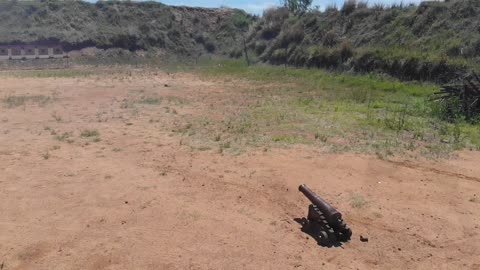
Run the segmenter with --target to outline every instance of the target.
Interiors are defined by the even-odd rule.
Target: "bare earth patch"
[[[243,100],[242,89],[249,87],[245,81],[204,79],[190,74],[138,70],[133,72],[123,72],[84,76],[39,78],[6,76],[1,78],[0,97],[11,101],[0,105],[0,263],[1,269],[294,269],[480,269],[480,153],[461,151],[456,159],[435,161],[395,159],[380,159],[372,155],[327,153],[318,145],[297,144],[286,147],[262,142],[262,133],[256,138],[258,146],[240,141],[243,126],[238,124],[242,103],[252,104],[256,100]],[[354,232],[353,240],[339,247],[323,248],[301,230],[301,225],[293,220],[306,216],[308,202],[296,189],[304,182],[339,209]],[[369,243],[359,241],[359,235],[369,236]],[[290,139],[284,134],[276,134],[279,141]],[[229,132],[229,121],[236,123]],[[323,135],[319,134],[316,139],[323,142]]]

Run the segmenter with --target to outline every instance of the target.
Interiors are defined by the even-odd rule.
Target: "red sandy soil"
[[[476,152],[460,152],[455,159],[432,161],[381,160],[373,156],[353,154],[326,154],[312,146],[274,147],[268,151],[251,147],[238,156],[213,150],[199,151],[180,143],[181,136],[172,132],[171,127],[181,117],[207,108],[208,95],[227,98],[235,94],[236,88],[217,80],[206,81],[189,74],[147,73],[125,77],[115,75],[63,78],[24,78],[4,77],[0,79],[0,98],[15,95],[46,95],[54,98],[44,104],[30,103],[12,108],[0,104],[0,270],[23,269],[199,269],[480,269],[480,154]],[[308,235],[301,231],[301,225],[293,219],[305,217],[309,202],[297,189],[300,183],[305,183],[340,210],[354,233],[351,241],[339,247],[321,247]],[[162,105],[141,105],[137,112],[122,107],[122,101],[135,99],[138,89],[161,96],[179,96],[191,99],[188,105],[168,105],[178,111],[178,115],[165,113]],[[79,136],[83,129],[97,129],[100,134],[100,142]],[[71,142],[56,140],[51,130],[59,135],[72,131]],[[366,203],[360,207],[352,207],[352,193],[362,197]],[[369,242],[360,242],[359,235],[368,236]]]

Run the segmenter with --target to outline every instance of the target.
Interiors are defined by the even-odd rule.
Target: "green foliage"
[[[232,19],[233,25],[239,29],[244,29],[242,30],[248,29],[248,27],[252,24],[254,20],[252,16],[246,13],[243,10],[235,9],[233,11]]]
[[[386,73],[404,80],[422,80],[440,83],[451,82],[473,70],[480,70],[480,65],[476,59],[480,51],[480,36],[476,30],[480,26],[478,18],[480,7],[476,1],[465,1],[425,2],[418,6],[410,5],[389,5],[376,4],[369,7],[366,1],[346,0],[339,13],[334,5],[324,12],[317,11],[305,12],[300,16],[293,11],[296,7],[296,0],[281,8],[268,10],[257,22],[249,38],[251,45],[268,40],[266,48],[260,47],[257,53],[262,61],[274,64],[284,64],[284,61],[280,62],[278,49],[287,48],[288,64],[297,66],[320,67],[342,70],[351,70],[362,73],[375,72]],[[294,35],[301,38],[291,38],[291,32],[299,33]],[[313,46],[322,48],[311,52]],[[291,30],[299,26],[303,26],[293,31]]]
[[[235,9],[229,9],[213,13],[206,9],[185,9],[166,5],[153,1],[146,2],[126,1],[99,1],[95,4],[82,1],[0,1],[0,42],[32,42],[48,40],[61,42],[67,50],[78,49],[95,46],[101,48],[120,48],[132,51],[158,48],[181,55],[186,55],[190,52],[199,49],[192,40],[201,32],[211,39],[205,41],[205,50],[223,52],[230,50],[236,44],[236,40],[247,31],[254,18],[243,11]],[[212,20],[215,20],[215,27],[212,27]]]
[[[300,12],[304,12],[308,10],[308,9],[312,4],[313,0],[283,0],[283,2],[284,6],[290,10],[292,12],[296,13]]]

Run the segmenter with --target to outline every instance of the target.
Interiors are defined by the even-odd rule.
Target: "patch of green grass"
[[[188,99],[182,98],[183,97],[171,96],[167,96],[167,99],[169,103],[172,103],[176,105],[182,105],[187,104],[189,103]]]
[[[314,134],[316,140],[320,140],[320,141],[325,143],[326,141],[327,143],[328,137],[329,136],[319,133],[321,132],[316,132],[315,135]]]
[[[142,97],[142,98],[136,101],[136,103],[141,104],[153,105],[157,105],[161,104],[162,99],[158,97]]]
[[[70,69],[53,69],[51,70],[22,70],[10,71],[0,72],[0,76],[9,76],[23,78],[31,77],[38,78],[47,78],[54,77],[67,78],[83,76],[83,77],[95,74],[98,74],[95,72],[90,70]]]
[[[82,131],[80,135],[82,137],[97,137],[101,134],[96,130],[90,129],[86,129]]]
[[[233,114],[227,115],[221,123],[217,123],[217,134],[219,129],[228,137],[236,138],[231,142],[237,144],[241,143],[256,146],[270,142],[297,143],[321,143],[334,151],[354,151],[371,153],[384,157],[397,154],[406,155],[420,154],[433,158],[442,157],[465,146],[474,149],[480,149],[480,124],[474,125],[460,121],[454,124],[443,121],[435,115],[435,104],[430,101],[430,96],[440,88],[432,83],[414,82],[403,82],[390,77],[376,74],[359,75],[331,72],[317,69],[291,68],[263,65],[246,66],[243,61],[227,59],[204,62],[202,67],[195,69],[200,75],[208,77],[236,77],[252,81],[238,90],[243,96],[236,106],[240,108]]]
[[[12,108],[20,106],[24,106],[27,102],[43,105],[52,100],[49,96],[39,95],[30,96],[28,95],[23,95],[21,96],[8,96],[2,99],[2,102],[5,103],[8,108]]]

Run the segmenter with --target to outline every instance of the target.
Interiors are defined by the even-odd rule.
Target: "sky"
[[[263,10],[267,8],[275,5],[279,5],[280,0],[160,0],[160,2],[171,5],[184,5],[188,6],[209,7],[216,7],[225,6],[243,9],[250,13],[261,14]],[[329,5],[335,4],[340,8],[343,4],[344,0],[314,0],[312,7],[313,6],[319,6],[321,9]],[[370,0],[367,2],[371,4],[378,3],[382,3],[386,4],[399,3],[403,1],[401,0]],[[404,3],[417,3],[421,2],[421,0],[403,0]],[[89,0],[88,1],[93,2],[96,0]]]

